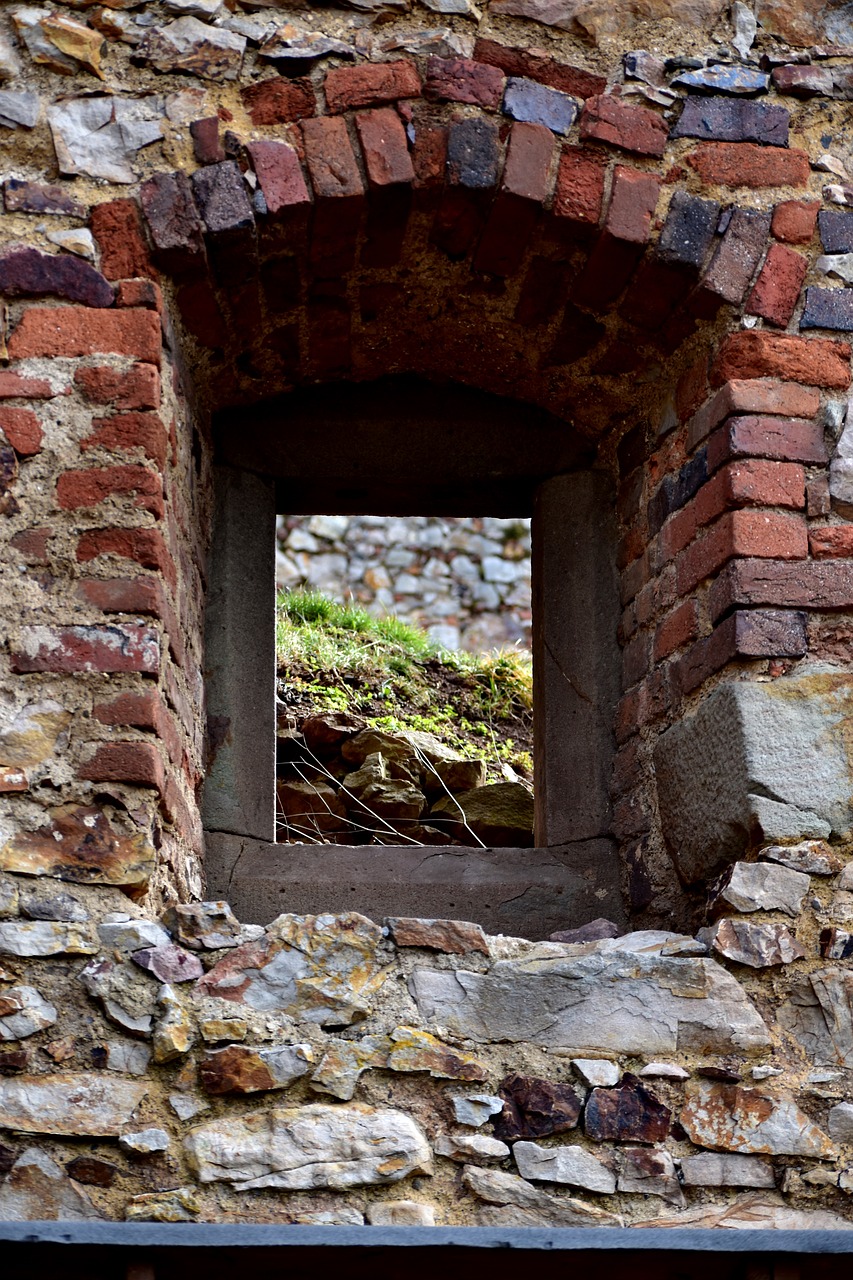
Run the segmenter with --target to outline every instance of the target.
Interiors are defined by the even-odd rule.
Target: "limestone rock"
[[[580,1058],[572,1060],[572,1064],[584,1083],[591,1087],[599,1086],[606,1087],[617,1085],[620,1077],[620,1069],[617,1063],[603,1059],[585,1059]]]
[[[234,80],[239,75],[247,42],[246,37],[219,27],[209,26],[193,16],[186,16],[151,31],[137,48],[136,55],[161,72],[183,72],[213,81]]]
[[[0,125],[13,128],[19,125],[28,128],[33,128],[38,122],[41,110],[41,104],[39,95],[33,92],[15,92],[3,89],[0,93]]]
[[[594,1206],[568,1197],[550,1195],[516,1175],[497,1170],[482,1169],[475,1166],[467,1166],[463,1171],[463,1182],[476,1196],[492,1205],[500,1206],[500,1212],[485,1213],[481,1211],[478,1217],[482,1225],[568,1226],[621,1226],[621,1219]]]
[[[284,1088],[309,1072],[314,1062],[313,1051],[308,1043],[264,1048],[234,1045],[207,1053],[200,1064],[199,1073],[202,1086],[207,1093],[215,1095],[232,1093],[245,1094]]]
[[[618,1191],[625,1193],[658,1196],[677,1206],[684,1205],[684,1197],[672,1157],[666,1150],[639,1147],[625,1149],[620,1156],[620,1169],[618,1181]]]
[[[662,1103],[632,1075],[626,1074],[617,1088],[594,1088],[587,1100],[584,1116],[585,1133],[595,1141],[640,1142],[652,1143],[664,1141],[670,1130],[671,1111]]]
[[[726,882],[718,892],[713,904],[716,908],[723,909],[727,905],[740,912],[768,911],[779,910],[795,917],[800,913],[805,895],[809,891],[810,877],[787,867],[768,862],[751,863],[737,862],[733,867]]]
[[[0,846],[0,869],[30,876],[50,876],[64,881],[125,886],[146,885],[156,865],[156,853],[148,836],[141,833],[126,836],[117,830],[104,812],[93,807],[67,805],[49,811],[46,824],[37,830],[17,833]]]
[[[133,952],[131,956],[132,961],[144,970],[165,983],[195,981],[203,975],[204,969],[197,956],[193,955],[172,943],[146,948]]]
[[[9,876],[0,875],[0,919],[4,918],[17,917],[19,913],[19,891],[17,883]]]
[[[488,1075],[487,1068],[473,1057],[443,1043],[435,1037],[417,1028],[399,1026],[389,1036],[375,1035],[351,1041],[338,1040],[329,1044],[311,1081],[312,1088],[347,1101],[352,1097],[361,1075],[369,1068],[381,1068],[402,1072],[426,1072],[435,1078],[485,1080]]]
[[[683,878],[692,883],[740,856],[749,841],[801,840],[806,837],[850,837],[853,815],[844,729],[850,715],[853,686],[849,674],[828,668],[814,667],[763,685],[743,682],[719,684],[692,715],[662,734],[655,750],[655,768],[664,836]]]
[[[776,1185],[772,1163],[758,1156],[718,1152],[703,1152],[697,1155],[684,1157],[681,1162],[682,1177],[685,1185],[694,1186],[771,1188]]]
[[[533,847],[534,803],[532,793],[520,783],[506,782],[487,785],[452,797],[445,796],[431,807],[430,821],[434,824],[440,819],[450,824],[456,838],[463,839],[472,832],[488,847]]]
[[[791,963],[806,956],[807,952],[785,925],[770,923],[757,923],[736,919],[725,918],[719,921],[711,928],[700,930],[698,937],[709,944],[715,951],[732,961],[755,968],[763,968]]]
[[[643,1220],[642,1228],[666,1228],[690,1226],[700,1228],[722,1228],[740,1230],[773,1229],[788,1231],[828,1231],[853,1229],[853,1224],[840,1215],[825,1209],[797,1209],[772,1192],[741,1197],[733,1203],[718,1205],[707,1204],[671,1217]]]
[[[194,1187],[180,1187],[173,1189],[133,1195],[125,1210],[125,1222],[165,1222],[170,1223],[195,1221],[202,1209]]]
[[[157,1006],[157,990],[143,974],[128,962],[114,963],[108,960],[93,960],[81,971],[80,978],[89,995],[100,1002],[107,1017],[131,1035],[146,1037],[152,1032]]]
[[[775,862],[807,875],[826,876],[834,875],[841,870],[841,861],[825,841],[807,841],[796,845],[784,846],[769,846],[763,849],[759,855],[761,859]]]
[[[434,1148],[436,1153],[459,1163],[491,1163],[508,1158],[511,1154],[510,1149],[505,1143],[481,1134],[443,1134],[435,1141]]]
[[[405,1200],[398,1201],[381,1201],[372,1203],[367,1210],[367,1220],[370,1225],[387,1226],[435,1226],[435,1208],[431,1205]]]
[[[264,40],[259,52],[260,56],[267,59],[296,65],[302,61],[311,64],[321,57],[333,56],[351,59],[355,57],[356,51],[353,46],[319,31],[307,32],[299,30],[289,23],[275,30]]]
[[[170,1145],[169,1135],[162,1129],[154,1127],[126,1133],[119,1136],[119,1145],[123,1150],[133,1154],[148,1155],[167,1151]]]
[[[5,34],[0,34],[0,81],[12,80],[19,75],[21,68],[20,60],[12,43]]]
[[[524,1179],[561,1183],[608,1195],[616,1191],[616,1178],[611,1168],[596,1156],[581,1146],[543,1147],[531,1142],[521,1141],[513,1145],[513,1154],[520,1173]]]
[[[20,707],[13,703],[7,707],[0,706],[0,759],[4,765],[20,766],[29,769],[41,764],[54,753],[58,745],[67,741],[66,732],[71,720],[71,714],[53,699],[42,699]],[[18,95],[3,93],[0,97],[0,114],[2,114],[3,99]]]
[[[7,1221],[51,1220],[55,1221],[96,1220],[102,1217],[85,1194],[47,1154],[36,1148],[27,1148],[18,1157],[0,1189],[0,1219]]]
[[[20,913],[30,919],[37,920],[50,920],[63,922],[86,923],[89,919],[89,913],[80,897],[63,890],[55,891],[55,887],[44,883],[25,883],[21,885],[20,898]]]
[[[194,1129],[183,1143],[189,1160],[201,1182],[229,1181],[238,1191],[269,1187],[291,1190],[314,1188],[344,1189],[354,1186],[390,1184],[415,1173],[432,1173],[432,1155],[423,1133],[411,1118],[398,1110],[314,1104],[293,1109],[265,1109],[240,1117],[225,1118]]]
[[[505,1078],[500,1087],[500,1094],[504,1101],[503,1109],[493,1120],[494,1134],[503,1140],[540,1137],[569,1131],[577,1126],[581,1111],[581,1100],[571,1085],[514,1074]]]
[[[835,1141],[847,1145],[853,1143],[853,1103],[843,1102],[832,1107],[829,1112],[828,1125],[830,1137]]]
[[[131,162],[137,150],[159,140],[163,136],[162,119],[162,101],[155,98],[102,97],[72,99],[52,104],[47,111],[60,173],[68,175],[82,174],[120,184],[133,183],[136,177]]]
[[[106,1047],[108,1055],[107,1069],[136,1076],[145,1076],[152,1056],[149,1048],[145,1045],[137,1042],[117,1041],[108,1041]]]
[[[464,954],[470,951],[478,951],[488,955],[490,950],[484,933],[480,925],[464,921],[393,917],[389,917],[384,922],[395,945],[399,947],[420,947],[452,954]]]
[[[690,1072],[684,1068],[676,1064],[664,1062],[650,1062],[641,1069],[638,1075],[642,1078],[663,1078],[675,1080],[684,1080],[690,1077]]]
[[[792,990],[789,1001],[779,1006],[777,1016],[780,1026],[789,1032],[810,1061],[817,1066],[853,1066],[853,973],[845,969],[833,968],[813,972]]]
[[[7,1041],[23,1039],[55,1023],[57,1019],[57,1009],[51,1004],[32,986],[22,985],[0,990],[0,1039]]]
[[[770,1094],[758,1089],[700,1080],[688,1086],[687,1100],[679,1119],[688,1136],[697,1145],[717,1150],[763,1155],[795,1155],[823,1159],[832,1158],[835,1153],[832,1144],[823,1132],[787,1096]]]
[[[145,1083],[114,1078],[105,1079],[90,1073],[22,1076],[11,1079],[0,1079],[0,1126],[24,1132],[74,1136],[113,1137],[122,1132],[148,1091]]]
[[[169,946],[171,941],[168,932],[154,921],[142,919],[131,919],[108,918],[98,925],[98,937],[103,948],[117,954],[123,959],[131,957],[133,953],[148,948]]]
[[[10,955],[24,957],[40,957],[64,954],[81,955],[90,955],[98,951],[98,945],[89,929],[72,922],[37,921],[19,922],[5,922],[0,922],[0,955]]]
[[[159,989],[157,1001],[161,1014],[153,1028],[152,1043],[152,1053],[155,1062],[160,1063],[172,1062],[186,1054],[194,1045],[196,1037],[193,1025],[188,1014],[174,990],[169,984],[165,984]]]
[[[279,1010],[321,1025],[344,1027],[367,1016],[372,997],[384,980],[386,959],[380,950],[383,939],[382,928],[355,912],[337,916],[329,915],[311,916],[281,915],[269,925],[262,939],[237,948],[219,962],[198,982],[199,993],[244,1003],[257,1010]]]
[[[445,1027],[455,1034],[482,1042],[531,1042],[581,1051],[604,1051],[648,1056],[696,1049],[709,1054],[758,1050],[770,1043],[765,1025],[738,982],[713,960],[610,950],[606,942],[587,944],[579,952],[545,958],[497,961],[488,973],[415,969],[409,984],[423,1021]]]
[[[455,1097],[451,1099],[456,1120],[460,1123],[475,1128],[479,1128],[489,1120],[492,1116],[500,1113],[504,1105],[504,1100],[494,1095],[486,1094],[470,1094],[463,1097]]]
[[[263,930],[255,926],[241,926],[228,904],[222,901],[176,904],[169,908],[162,917],[163,923],[181,945],[191,950],[216,950],[235,947],[252,940],[246,936],[246,929],[252,929],[256,936],[262,935]]]

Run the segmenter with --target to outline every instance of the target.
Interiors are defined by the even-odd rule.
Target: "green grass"
[[[311,703],[317,710],[348,710],[365,715],[369,722],[387,730],[425,729],[466,754],[486,757],[498,770],[502,761],[530,770],[529,751],[515,739],[528,737],[532,713],[532,667],[530,654],[514,648],[479,654],[446,651],[434,643],[426,632],[395,617],[375,617],[356,604],[341,605],[314,591],[283,592],[278,597],[276,639],[280,694],[285,702]]]

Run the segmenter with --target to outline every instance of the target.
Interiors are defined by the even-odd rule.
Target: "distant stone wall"
[[[531,611],[530,521],[526,519],[352,516],[317,515],[309,517],[281,517],[278,530],[277,581],[285,589],[306,586],[320,590],[342,603],[350,598],[377,614],[391,614],[425,627],[436,641],[447,648],[477,651],[513,644],[530,645]]]

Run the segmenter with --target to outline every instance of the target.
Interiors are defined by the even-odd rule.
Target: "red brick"
[[[136,364],[126,370],[119,370],[104,366],[90,366],[78,368],[74,378],[75,384],[82,390],[89,401],[101,405],[112,404],[117,410],[156,409],[160,403],[160,374],[153,365]]]
[[[412,157],[415,174],[415,188],[429,188],[443,185],[445,177],[447,157],[448,131],[445,127],[421,124],[416,127]]]
[[[403,59],[392,62],[369,64],[352,67],[334,68],[327,73],[324,84],[326,99],[329,110],[335,113],[366,106],[421,96],[421,83],[416,66],[411,60]]]
[[[424,97],[433,101],[447,100],[468,103],[490,109],[497,109],[502,99],[505,81],[503,73],[494,66],[464,58],[454,58],[446,59],[432,56],[427,61],[427,76],[424,88]]]
[[[43,440],[43,432],[37,416],[30,409],[7,407],[2,407],[0,411],[0,430],[18,455],[25,457],[35,455],[41,451]]]
[[[291,210],[307,209],[310,204],[310,196],[295,148],[285,143],[272,140],[250,141],[247,146],[269,213],[275,215],[286,209]]]
[[[357,113],[355,119],[369,184],[373,187],[382,187],[413,182],[415,175],[408,147],[405,129],[398,113],[392,108],[382,108],[371,111]]]
[[[853,558],[853,524],[846,524],[814,528],[810,531],[809,542],[812,556],[816,559],[841,558]]]
[[[5,369],[0,371],[0,399],[12,398],[45,399],[53,398],[55,394],[49,381],[45,379],[28,377],[12,370]]]
[[[220,140],[220,122],[218,114],[193,121],[188,126],[193,143],[194,159],[201,165],[220,163],[226,160],[226,155]]]
[[[686,160],[699,175],[703,182],[709,185],[718,184],[734,187],[761,187],[806,186],[810,171],[808,154],[802,150],[767,147],[750,143],[720,143],[702,143]]]
[[[114,556],[135,561],[145,568],[154,569],[161,573],[172,589],[176,584],[176,570],[160,530],[140,528],[103,528],[84,532],[78,540],[76,556],[79,562],[85,563],[103,555]]]
[[[253,124],[257,127],[286,123],[293,123],[303,118],[316,115],[316,102],[313,87],[309,78],[290,79],[275,77],[246,87],[241,92],[241,97],[249,113]]]
[[[776,335],[763,331],[741,331],[725,337],[711,369],[711,384],[718,386],[730,379],[744,379],[772,377],[813,386],[845,388],[850,384],[850,361],[851,349],[848,343],[822,338],[807,338],[790,335]]]
[[[809,550],[805,517],[755,510],[737,510],[723,515],[709,531],[679,555],[676,565],[678,592],[684,596],[701,581],[715,573],[726,561],[734,557],[753,557],[783,559],[804,559]]]
[[[161,471],[165,468],[167,448],[167,435],[159,415],[154,412],[129,412],[115,414],[110,417],[93,419],[93,432],[81,441],[80,448],[84,450],[102,447],[110,451],[118,449],[141,449],[145,455],[156,463]]]
[[[618,744],[626,743],[646,723],[648,708],[647,690],[641,685],[626,694],[618,702],[615,723],[615,734]]]
[[[85,578],[78,580],[75,591],[76,596],[86,604],[90,604],[106,613],[148,614],[163,619],[165,599],[162,586],[156,578],[149,577],[104,579],[96,578]]]
[[[588,138],[609,143],[629,151],[657,157],[663,156],[668,138],[669,126],[662,116],[647,108],[629,105],[612,95],[602,94],[587,100],[580,118],[580,135],[582,139]]]
[[[47,525],[20,531],[11,538],[10,545],[19,556],[30,563],[45,563],[47,558],[47,544],[55,531]]]
[[[115,306],[121,308],[148,308],[162,313],[163,307],[162,292],[159,285],[154,281],[142,278],[132,278],[116,282],[116,289]]]
[[[697,604],[695,600],[689,599],[678,605],[658,626],[655,633],[653,654],[655,662],[659,662],[694,639],[698,635]]]
[[[141,692],[125,692],[109,702],[95,703],[92,712],[94,719],[105,725],[147,729],[157,734],[165,744],[170,760],[177,765],[181,762],[182,751],[180,739],[172,718],[167,710],[160,693],[154,690],[146,690]]]
[[[564,145],[562,149],[556,182],[553,212],[556,217],[588,226],[597,226],[600,220],[603,202],[606,164],[602,158],[591,154],[583,147]]]
[[[93,236],[97,240],[101,254],[101,271],[108,280],[116,280],[134,277],[151,277],[153,273],[143,232],[139,208],[133,199],[123,198],[98,204],[91,210],[90,223]]]
[[[707,464],[710,472],[735,457],[761,457],[790,462],[824,463],[827,459],[823,428],[818,424],[809,420],[766,416],[744,416],[731,418],[724,426],[709,437],[707,445]]]
[[[77,776],[81,779],[96,782],[123,782],[152,787],[162,794],[165,787],[165,777],[162,759],[156,747],[147,742],[120,742],[99,745],[90,760],[78,768]]]
[[[605,221],[605,231],[615,239],[635,244],[645,244],[649,239],[652,217],[655,210],[660,190],[660,182],[654,175],[625,166],[617,165],[614,171],[611,198]]]
[[[605,92],[606,78],[568,64],[560,63],[539,48],[514,48],[486,38],[477,38],[474,49],[474,57],[477,61],[499,67],[507,76],[524,77],[560,90],[575,97],[583,99]]]
[[[301,126],[305,143],[306,159],[314,190],[318,197],[335,199],[359,197],[363,196],[363,184],[344,120],[339,118],[322,118],[303,121]],[[366,70],[370,68],[343,68],[343,72]]]
[[[794,418],[809,418],[816,414],[820,406],[820,394],[812,389],[784,383],[774,379],[762,379],[748,380],[734,379],[722,386],[688,423],[688,448],[693,449],[721,422],[728,416],[739,413],[776,415]],[[807,460],[796,456],[790,460]]]
[[[770,323],[782,328],[786,327],[793,314],[808,267],[807,260],[801,254],[781,244],[772,244],[769,250],[760,274],[747,300],[746,311],[751,314],[759,315]]]
[[[779,203],[774,209],[771,227],[772,233],[777,239],[792,244],[809,244],[813,237],[820,205],[820,201],[792,200]]]
[[[228,335],[218,297],[209,280],[205,277],[182,286],[177,290],[176,300],[182,321],[191,334],[204,345],[212,349],[225,346],[228,339]]]
[[[722,501],[728,505],[743,504],[788,507],[797,510],[803,509],[805,504],[805,470],[803,466],[795,463],[769,461],[758,459],[747,459],[730,463],[717,473],[711,484],[720,484],[722,491]],[[711,487],[707,484],[697,497],[701,508],[701,494]]]
[[[689,419],[701,406],[708,392],[708,358],[703,356],[686,370],[678,380],[675,393],[675,407],[678,418],[682,423]]]
[[[112,467],[65,471],[59,478],[56,489],[59,506],[63,509],[73,509],[95,506],[114,495],[118,497],[136,495],[133,506],[147,510],[157,518],[163,517],[163,494],[161,477],[147,467],[139,465],[125,465]]]
[[[622,674],[623,688],[628,689],[639,683],[649,673],[651,661],[652,639],[648,633],[642,633],[634,636],[632,640],[622,648]]]
[[[682,693],[690,693],[734,658],[782,657],[801,657],[807,652],[804,615],[790,611],[738,611],[724,620],[711,634],[698,642],[677,664],[677,677]]]
[[[806,486],[806,509],[809,517],[816,517],[828,515],[831,509],[828,475],[821,475],[809,481]]]
[[[45,307],[33,306],[24,311],[20,322],[10,338],[8,347],[11,360],[41,357],[72,357],[105,354],[125,355],[159,366],[161,357],[161,334],[159,317],[150,311],[136,310],[94,310],[86,307],[68,306]]]
[[[158,632],[145,624],[106,624],[61,627],[31,626],[22,628],[20,649],[12,644],[11,660],[12,670],[17,673],[54,672],[74,673],[91,672],[111,673],[130,672],[157,674],[160,668],[160,645]]]
[[[760,559],[742,559],[730,562],[721,573],[711,588],[709,603],[712,618],[716,620],[736,605],[764,605],[821,610],[849,610],[853,605],[853,565],[840,560],[813,560],[794,562],[769,561]]]

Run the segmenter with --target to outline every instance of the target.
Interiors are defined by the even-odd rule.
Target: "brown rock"
[[[0,255],[0,292],[11,297],[27,297],[45,295],[60,297],[92,307],[111,307],[114,297],[114,290],[101,273],[76,255],[44,253],[34,248],[22,247],[8,250]]]
[[[50,811],[48,823],[33,832],[23,832],[13,836],[0,848],[0,869],[27,875],[52,876],[65,881],[125,886],[146,884],[154,868],[156,853],[147,835],[142,833],[126,836],[116,831],[105,814],[97,808],[68,805]]]
[[[551,934],[549,940],[566,944],[575,944],[619,937],[622,931],[615,923],[604,918],[598,918],[586,924],[573,929],[557,931]]]
[[[298,834],[316,835],[322,833],[332,833],[340,831],[344,826],[346,811],[334,787],[321,779],[309,782],[300,779],[292,780],[278,780],[276,791],[280,810],[285,817],[287,828]]]
[[[664,1141],[670,1129],[671,1111],[643,1086],[635,1076],[626,1074],[617,1088],[594,1088],[587,1101],[584,1126],[587,1136],[596,1141],[609,1141],[654,1143]]]
[[[786,925],[766,922],[760,923],[728,918],[717,922],[713,928],[700,930],[700,938],[710,944],[713,950],[730,960],[754,968],[763,968],[787,964],[806,956],[807,952],[790,931]]]
[[[119,1171],[117,1166],[104,1160],[89,1156],[78,1156],[65,1166],[69,1175],[77,1182],[106,1188],[112,1185]]]
[[[199,1068],[201,1084],[207,1093],[217,1095],[233,1093],[246,1094],[283,1088],[308,1072],[313,1064],[313,1056],[308,1045],[288,1045],[272,1048],[254,1048],[241,1045],[230,1045],[225,1048],[208,1052]]]
[[[63,214],[76,217],[83,217],[87,214],[85,207],[71,197],[66,188],[56,185],[48,185],[15,178],[8,178],[3,185],[6,212],[20,212],[32,214]]]
[[[512,1075],[505,1078],[499,1089],[499,1095],[504,1101],[504,1110],[492,1119],[495,1136],[504,1141],[542,1137],[554,1133],[568,1132],[577,1126],[581,1111],[581,1101],[571,1085],[552,1082],[540,1078]]]
[[[366,727],[364,719],[350,712],[324,712],[309,717],[303,722],[302,732],[309,749],[320,754],[330,754],[329,749],[336,750],[342,742],[354,736]]]
[[[456,838],[472,843],[471,832],[488,847],[533,847],[534,803],[532,793],[520,783],[507,782],[488,785],[453,797],[445,797],[432,807],[429,824],[449,823]]]
[[[388,917],[385,923],[395,944],[399,947],[421,947],[453,954],[463,954],[470,951],[480,951],[488,956],[489,948],[483,931],[480,925],[464,921],[393,917]]]
[[[789,1096],[766,1093],[760,1089],[698,1081],[688,1087],[688,1096],[680,1117],[681,1123],[691,1141],[709,1149],[760,1155],[794,1155],[825,1159],[834,1156],[834,1149],[829,1139],[800,1109]]]

